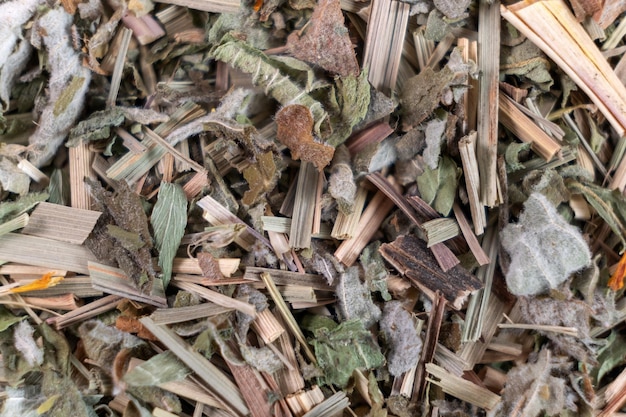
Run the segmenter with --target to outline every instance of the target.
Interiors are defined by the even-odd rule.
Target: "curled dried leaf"
[[[277,133],[277,139],[291,150],[293,160],[301,159],[304,161],[313,163],[319,171],[329,164],[333,157],[335,149],[330,146],[315,142],[312,133],[314,120],[311,112],[306,106],[294,104],[282,108],[276,115]]]

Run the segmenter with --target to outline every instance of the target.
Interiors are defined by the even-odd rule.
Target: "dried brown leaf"
[[[301,159],[304,161],[313,163],[319,171],[329,164],[333,157],[335,149],[330,146],[315,142],[312,133],[314,120],[310,110],[306,106],[294,104],[282,108],[276,115],[277,133],[277,139],[291,150],[293,160]]]
[[[291,54],[297,58],[317,65],[332,73],[342,76],[357,76],[359,72],[359,65],[346,28],[339,0],[320,0],[315,8],[308,24],[305,28],[302,36],[295,31],[287,38],[287,46]]]

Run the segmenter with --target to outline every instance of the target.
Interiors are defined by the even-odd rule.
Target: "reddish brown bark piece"
[[[465,298],[471,293],[482,288],[483,284],[474,276],[462,267],[458,265],[445,272],[440,268],[433,254],[429,251],[424,242],[415,236],[408,235],[398,237],[394,242],[382,244],[379,250],[383,257],[402,274],[411,281],[411,283],[427,294],[433,300],[438,290],[450,305],[457,310],[461,308]]]
[[[360,71],[357,59],[344,23],[344,19],[341,9],[339,0],[321,0],[315,8],[308,25],[304,30],[304,34],[300,36],[297,31],[289,35],[287,42],[290,54],[299,59],[315,64],[332,73],[342,76],[357,76]]]
[[[611,25],[618,17],[622,13],[626,10],[626,3],[621,0],[606,0],[603,5],[600,11],[596,12],[593,16],[594,20],[604,29]]]
[[[202,272],[202,276],[213,280],[218,280],[224,277],[221,272],[218,261],[211,254],[207,252],[199,252],[197,255],[198,263]]]
[[[330,146],[315,142],[312,133],[314,120],[310,110],[306,106],[294,104],[284,107],[278,111],[275,118],[277,126],[277,139],[291,150],[293,160],[301,159],[304,161],[313,163],[319,171],[321,170],[331,162],[334,154],[334,148]]]
[[[591,16],[598,12],[602,9],[602,0],[570,0],[570,4],[574,12],[576,19],[580,22],[584,21],[587,16]]]

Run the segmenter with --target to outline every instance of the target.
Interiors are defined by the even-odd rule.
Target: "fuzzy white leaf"
[[[37,345],[33,337],[34,330],[27,321],[24,320],[15,326],[13,335],[15,348],[18,350],[30,366],[37,366],[43,364],[43,351],[41,347]]]
[[[591,255],[588,247],[579,230],[565,221],[546,197],[539,193],[532,193],[524,205],[524,211],[520,217],[518,224],[509,224],[501,231],[501,243],[512,259],[506,279],[509,290],[516,295],[534,295],[543,293],[556,287],[567,279],[570,274],[588,265],[591,261]]]

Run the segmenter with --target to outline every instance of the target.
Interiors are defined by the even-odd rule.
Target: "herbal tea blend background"
[[[624,280],[626,273],[626,86],[626,4],[618,0],[595,1],[295,0],[103,0],[0,0],[0,354],[1,416],[320,416],[617,416],[626,402],[626,350]]]

